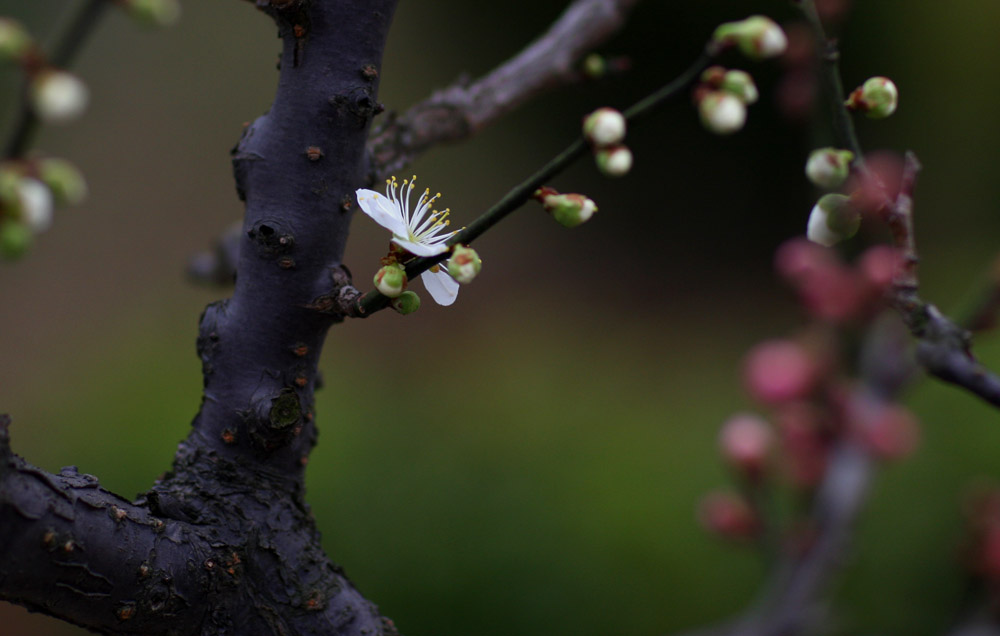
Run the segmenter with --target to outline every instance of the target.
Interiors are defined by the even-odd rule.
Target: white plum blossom
[[[434,201],[440,197],[440,193],[431,196],[428,188],[422,193],[416,206],[411,209],[410,198],[416,177],[403,181],[400,187],[395,177],[388,179],[385,194],[365,189],[357,189],[356,196],[362,211],[393,234],[392,242],[408,252],[420,257],[434,256],[447,252],[449,247],[446,243],[456,232],[447,230],[450,223],[448,217],[450,210],[437,211],[432,209]],[[448,274],[446,268],[435,265],[423,273],[420,278],[428,292],[437,303],[446,306],[452,304],[457,297],[459,283]]]
[[[35,112],[42,121],[53,123],[64,123],[77,118],[85,109],[89,100],[89,91],[86,85],[76,76],[64,71],[56,70],[44,70],[33,79],[31,85],[31,95]]]

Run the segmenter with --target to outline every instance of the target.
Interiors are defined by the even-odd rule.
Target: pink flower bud
[[[699,504],[697,516],[700,522],[706,529],[725,538],[735,540],[746,540],[755,536],[759,528],[758,520],[746,501],[731,493],[715,492],[705,496]]]
[[[887,245],[877,245],[867,249],[858,260],[857,267],[865,281],[880,294],[889,288],[896,273],[902,265],[903,257],[899,250]]]
[[[911,455],[919,443],[919,426],[915,417],[909,410],[897,405],[879,405],[866,413],[858,424],[862,427],[862,435],[868,447],[875,456],[885,460],[899,459]]]
[[[755,399],[766,404],[779,404],[807,397],[814,389],[819,378],[818,366],[809,353],[798,344],[789,340],[769,340],[756,345],[746,356],[743,367],[744,383],[750,395]]]
[[[720,449],[725,460],[740,472],[751,478],[759,477],[764,469],[771,449],[773,436],[769,424],[761,417],[746,413],[740,413],[729,418],[724,424],[720,432],[719,441]]]

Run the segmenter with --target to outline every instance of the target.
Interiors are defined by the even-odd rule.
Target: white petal
[[[18,184],[18,193],[20,198],[21,210],[24,220],[34,232],[39,233],[45,231],[51,226],[53,214],[53,198],[50,189],[40,181],[33,178],[22,178]]]
[[[364,213],[370,217],[377,223],[395,234],[406,233],[407,229],[405,224],[399,215],[399,210],[383,195],[367,189],[357,189],[356,194],[359,205]]]
[[[425,257],[434,256],[445,252],[449,249],[445,244],[429,245],[408,240],[394,235],[392,241],[409,252],[417,256]]]
[[[448,306],[454,303],[457,297],[459,287],[459,283],[455,280],[442,269],[436,272],[429,270],[423,273],[420,278],[429,294],[439,305]]]

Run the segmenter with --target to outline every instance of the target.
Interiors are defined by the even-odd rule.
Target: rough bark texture
[[[271,110],[248,127],[232,155],[238,190],[247,203],[233,298],[208,306],[202,317],[198,342],[205,383],[203,404],[187,440],[180,444],[172,470],[134,505],[98,487],[97,479],[66,468],[60,475],[48,475],[11,453],[6,419],[0,440],[0,544],[9,555],[0,574],[0,596],[103,633],[237,635],[378,634],[396,631],[323,553],[315,525],[303,498],[304,463],[317,437],[312,412],[319,355],[327,329],[340,318],[328,304],[347,280],[340,263],[351,217],[344,205],[367,174],[365,144],[376,106],[379,66],[396,0],[311,0],[255,3],[274,18],[284,44],[278,92]]]

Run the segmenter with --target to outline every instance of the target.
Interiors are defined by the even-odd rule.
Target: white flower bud
[[[787,47],[787,38],[781,27],[770,18],[760,15],[755,15],[741,21],[722,24],[716,30],[713,36],[713,41],[719,45],[725,45],[734,44],[748,57],[759,60],[773,57],[783,54]]]
[[[619,144],[624,139],[626,131],[626,121],[623,115],[617,110],[607,107],[598,109],[586,117],[583,124],[583,134],[590,143],[598,147],[604,147]]]
[[[407,284],[407,277],[403,268],[397,264],[390,264],[379,269],[373,280],[374,284],[379,292],[390,298],[395,298],[401,295],[406,288]]]
[[[879,119],[888,117],[895,111],[898,105],[898,90],[895,84],[889,78],[877,76],[865,81],[863,85],[853,91],[845,103],[849,109],[864,113],[870,118]]]
[[[850,163],[855,155],[850,151],[828,147],[814,150],[810,154],[805,167],[806,176],[812,183],[821,188],[832,189],[839,187],[847,178],[849,174]]]
[[[50,123],[63,123],[77,118],[85,109],[89,100],[89,90],[81,80],[68,72],[50,69],[42,71],[34,78],[31,84],[31,96],[34,109],[39,118]]]
[[[810,213],[807,225],[807,238],[812,241],[828,247],[854,235],[860,227],[860,215],[851,204],[847,196],[839,194],[828,194],[821,197]]]
[[[629,172],[633,163],[633,156],[629,148],[623,145],[618,145],[600,149],[595,154],[595,160],[598,168],[604,176],[615,177],[619,177],[623,176]]]
[[[729,70],[723,75],[721,86],[723,90],[732,94],[742,101],[744,105],[749,105],[754,103],[758,100],[759,96],[758,90],[752,77],[749,73],[741,70]]]
[[[33,232],[38,233],[45,231],[51,226],[53,215],[53,199],[51,191],[45,184],[35,178],[21,178],[18,184],[17,189],[19,201],[19,212],[21,219]]]
[[[714,91],[705,95],[699,104],[699,112],[703,125],[710,131],[716,134],[725,135],[734,133],[742,128],[746,120],[746,108],[745,103],[730,93],[722,91]]]

